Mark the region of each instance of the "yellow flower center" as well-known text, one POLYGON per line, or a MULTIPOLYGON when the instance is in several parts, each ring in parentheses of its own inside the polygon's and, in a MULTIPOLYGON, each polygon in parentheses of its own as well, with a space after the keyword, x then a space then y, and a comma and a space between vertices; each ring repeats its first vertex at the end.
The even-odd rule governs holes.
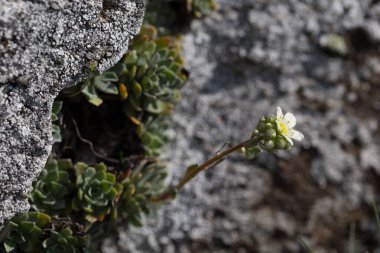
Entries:
POLYGON ((286 136, 288 133, 288 128, 286 124, 281 120, 279 122, 280 131, 282 135, 286 136))

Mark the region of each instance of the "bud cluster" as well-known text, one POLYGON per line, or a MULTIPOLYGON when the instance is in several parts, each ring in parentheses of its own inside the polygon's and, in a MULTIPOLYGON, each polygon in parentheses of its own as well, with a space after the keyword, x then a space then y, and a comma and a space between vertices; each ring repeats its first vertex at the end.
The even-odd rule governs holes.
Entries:
POLYGON ((278 129, 277 124, 277 118, 274 116, 263 116, 260 120, 254 132, 252 137, 259 137, 261 141, 259 143, 260 148, 269 152, 273 152, 279 150, 288 150, 291 146, 291 145, 282 134, 281 129, 278 129))
POLYGON ((251 138, 258 139, 258 143, 253 146, 247 145, 243 150, 247 156, 252 158, 262 151, 273 152, 280 150, 288 150, 291 146, 291 145, 282 134, 280 129, 278 129, 276 120, 278 119, 274 116, 263 116, 260 120, 256 128, 252 134, 251 138))

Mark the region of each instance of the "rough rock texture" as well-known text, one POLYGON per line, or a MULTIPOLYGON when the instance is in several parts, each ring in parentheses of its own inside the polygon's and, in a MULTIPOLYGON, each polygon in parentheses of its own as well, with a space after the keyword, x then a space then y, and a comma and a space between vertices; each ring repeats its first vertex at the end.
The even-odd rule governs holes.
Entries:
POLYGON ((128 42, 139 30, 145 8, 145 0, 90 0, 82 1, 60 0, 53 1, 47 0, 34 0, 30 1, 12 0, 0 0, 0 226, 7 219, 16 213, 28 211, 27 195, 33 181, 39 173, 45 162, 51 148, 51 119, 50 115, 52 102, 62 88, 74 85, 88 74, 90 62, 96 63, 98 71, 103 71, 116 63, 127 50, 128 42))
POLYGON ((171 132, 172 142, 167 151, 171 171, 176 179, 184 172, 185 166, 206 159, 228 140, 235 143, 247 137, 262 114, 275 113, 275 105, 281 105, 285 111, 292 111, 298 118, 298 127, 305 135, 306 139, 289 153, 262 156, 249 163, 235 155, 211 171, 200 176, 180 194, 175 201, 159 209, 156 216, 151 217, 144 228, 121 233, 117 248, 111 240, 104 246, 111 252, 250 252, 270 253, 277 252, 306 252, 297 241, 297 235, 303 235, 314 252, 347 252, 350 224, 356 222, 356 252, 380 252, 379 239, 372 210, 368 204, 375 195, 379 204, 380 167, 379 122, 380 33, 380 1, 358 0, 290 0, 286 1, 266 0, 219 0, 219 10, 206 20, 194 22, 184 39, 184 50, 191 78, 184 91, 183 100, 177 110, 171 132), (328 38, 330 34, 340 35, 347 50, 336 52, 320 38, 328 38))

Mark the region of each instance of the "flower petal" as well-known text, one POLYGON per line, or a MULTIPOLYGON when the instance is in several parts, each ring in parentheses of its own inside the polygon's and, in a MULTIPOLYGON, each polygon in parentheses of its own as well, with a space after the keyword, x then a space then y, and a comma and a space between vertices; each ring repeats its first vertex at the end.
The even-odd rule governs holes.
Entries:
POLYGON ((275 123, 276 121, 277 130, 280 131, 281 131, 281 127, 280 122, 277 118, 276 120, 275 123))
POLYGON ((293 145, 293 142, 289 136, 285 136, 284 134, 285 139, 292 145, 293 145))
POLYGON ((277 114, 276 112, 277 119, 282 119, 284 117, 281 107, 277 106, 277 114))
POLYGON ((296 130, 291 130, 290 135, 290 137, 298 141, 302 141, 304 139, 304 135, 300 132, 296 130))
POLYGON ((293 128, 296 124, 296 120, 295 116, 291 113, 289 113, 289 112, 285 114, 284 118, 285 122, 290 129, 293 128))

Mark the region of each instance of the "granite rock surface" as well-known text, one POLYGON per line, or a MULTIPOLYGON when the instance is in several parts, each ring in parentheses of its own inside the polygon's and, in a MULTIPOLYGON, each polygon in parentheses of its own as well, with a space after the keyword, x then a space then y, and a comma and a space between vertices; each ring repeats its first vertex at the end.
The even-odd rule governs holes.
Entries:
POLYGON ((27 211, 29 207, 27 199, 33 180, 37 177, 43 166, 51 149, 52 142, 51 133, 51 110, 52 104, 59 91, 66 87, 72 86, 87 76, 89 72, 90 65, 95 65, 97 71, 102 72, 116 63, 127 50, 128 43, 138 32, 142 22, 146 0, 92 0, 80 1, 58 0, 33 0, 29 1, 15 0, 0 0, 0 226, 14 214, 27 211))

